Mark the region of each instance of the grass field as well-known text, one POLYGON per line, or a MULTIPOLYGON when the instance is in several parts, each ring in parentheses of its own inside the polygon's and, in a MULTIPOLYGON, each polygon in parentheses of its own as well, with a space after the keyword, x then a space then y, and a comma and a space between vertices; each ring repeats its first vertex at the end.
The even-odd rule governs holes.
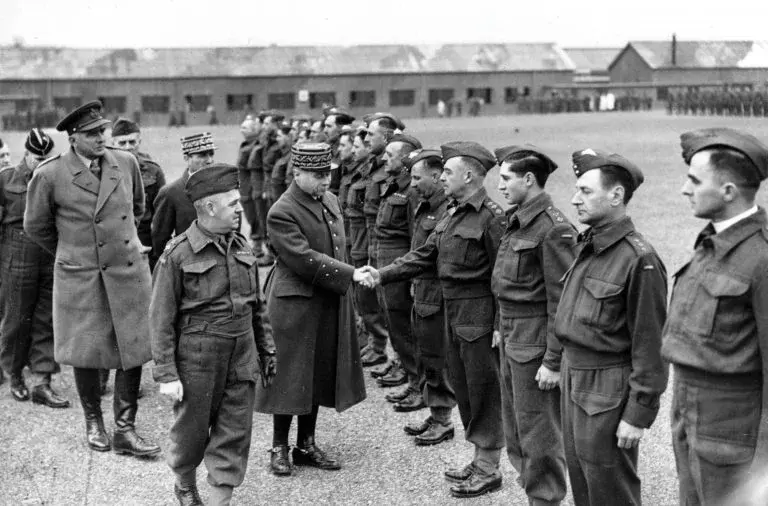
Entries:
MULTIPOLYGON (((647 182, 637 191, 628 209, 637 227, 656 248, 671 275, 688 256, 694 239, 704 223, 693 218, 679 191, 687 170, 680 156, 679 133, 705 126, 730 126, 747 130, 768 141, 768 122, 759 118, 668 117, 659 112, 635 113, 583 114, 407 121, 409 133, 420 138, 426 147, 453 140, 476 140, 490 148, 529 141, 548 151, 560 166, 547 185, 556 203, 572 219, 576 219, 569 202, 575 181, 569 157, 573 151, 589 147, 616 151, 641 166, 647 182)), ((459 504, 451 499, 441 473, 446 467, 468 463, 473 449, 465 441, 456 412, 457 439, 433 448, 417 449, 402 431, 403 424, 424 418, 426 411, 396 415, 384 399, 385 392, 368 379, 368 400, 340 415, 321 409, 318 427, 318 443, 341 458, 345 468, 336 474, 301 469, 291 478, 275 478, 267 470, 271 440, 271 418, 256 413, 249 468, 244 484, 236 492, 233 504, 459 504)), ((173 477, 163 460, 145 461, 115 455, 90 452, 85 446, 83 420, 69 367, 55 383, 72 402, 74 407, 58 412, 12 399, 6 386, 0 387, 0 505, 80 505, 175 505, 172 491, 173 477)), ((670 506, 677 503, 675 467, 671 447, 668 415, 670 394, 663 396, 661 414, 641 446, 640 468, 645 505, 670 506)), ((141 400, 138 421, 139 432, 164 445, 171 422, 171 402, 159 396, 147 368, 143 383, 147 395, 141 400)), ((161 165, 170 181, 180 175, 184 167, 178 138, 200 129, 146 129, 142 149, 152 155, 161 165)), ((504 460, 502 469, 505 481, 503 491, 469 502, 473 504, 527 505, 523 492, 515 485, 513 468, 504 460)), ((218 149, 217 161, 234 162, 240 136, 236 126, 211 128, 218 149)), ((0 135, 11 147, 15 162, 21 157, 23 134, 7 133, 0 135)), ((111 394, 103 402, 108 429, 112 425, 111 394)), ((58 150, 67 146, 65 136, 54 134, 58 150)), ((207 497, 203 468, 198 475, 203 497, 207 497)), ((497 173, 491 172, 486 185, 495 189, 497 173)), ((766 191, 761 192, 759 202, 766 205, 766 191)))

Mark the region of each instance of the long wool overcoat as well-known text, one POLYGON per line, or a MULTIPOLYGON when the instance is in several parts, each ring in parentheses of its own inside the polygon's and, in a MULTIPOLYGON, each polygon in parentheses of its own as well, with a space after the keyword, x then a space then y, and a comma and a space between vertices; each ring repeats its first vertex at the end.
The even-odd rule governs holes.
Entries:
POLYGON ((347 264, 343 221, 337 198, 327 191, 321 201, 313 199, 294 182, 269 211, 267 222, 268 235, 277 255, 277 261, 268 277, 266 285, 267 309, 277 349, 278 372, 271 387, 265 389, 258 383, 256 409, 260 412, 297 415, 308 413, 314 403, 334 408, 340 412, 362 401, 366 396, 360 357, 356 338, 350 286, 354 268, 347 264))
POLYGON ((55 255, 53 303, 54 353, 56 362, 82 368, 127 369, 142 365, 151 359, 148 319, 148 309, 151 292, 151 276, 146 258, 142 256, 136 226, 138 218, 144 214, 145 198, 139 166, 134 155, 118 150, 108 149, 100 160, 101 175, 100 179, 86 166, 72 149, 47 161, 36 169, 29 186, 23 229, 31 239, 55 255))

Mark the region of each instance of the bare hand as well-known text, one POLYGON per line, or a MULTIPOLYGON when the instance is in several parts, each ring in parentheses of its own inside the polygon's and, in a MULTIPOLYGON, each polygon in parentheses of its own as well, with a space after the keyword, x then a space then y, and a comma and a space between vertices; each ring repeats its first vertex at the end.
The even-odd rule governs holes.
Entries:
POLYGON ((644 429, 634 426, 622 420, 621 419, 616 434, 618 440, 617 444, 619 448, 628 449, 638 446, 641 439, 644 433, 644 429))
POLYGON ((355 281, 368 288, 374 288, 381 283, 381 276, 379 272, 374 268, 366 265, 355 270, 355 274, 353 277, 355 281), (354 276, 358 276, 356 279, 354 276))
POLYGON ((173 381, 164 383, 160 383, 159 388, 159 392, 164 395, 171 397, 175 402, 181 402, 183 398, 184 389, 180 380, 173 381))
POLYGON ((497 330, 493 330, 492 344, 492 348, 497 348, 500 346, 502 339, 501 333, 497 330))
POLYGON ((538 383, 540 390, 547 391, 552 389, 559 385, 560 379, 560 371, 556 372, 549 369, 545 366, 541 365, 537 372, 535 379, 538 383))

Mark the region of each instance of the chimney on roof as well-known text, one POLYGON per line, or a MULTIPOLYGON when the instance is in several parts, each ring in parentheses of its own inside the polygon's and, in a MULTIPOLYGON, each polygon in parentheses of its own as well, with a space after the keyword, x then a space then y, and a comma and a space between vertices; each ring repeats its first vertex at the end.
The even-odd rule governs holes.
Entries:
POLYGON ((677 64, 677 41, 676 34, 672 33, 671 52, 671 62, 672 66, 676 66, 677 64))

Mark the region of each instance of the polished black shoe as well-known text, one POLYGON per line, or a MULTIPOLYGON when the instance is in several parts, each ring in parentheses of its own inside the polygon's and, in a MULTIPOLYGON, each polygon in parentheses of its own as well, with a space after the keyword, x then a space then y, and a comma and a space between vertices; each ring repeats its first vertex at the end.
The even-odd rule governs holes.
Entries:
POLYGON ((432 416, 430 416, 423 421, 416 423, 410 423, 405 425, 403 429, 405 433, 411 436, 416 436, 421 434, 427 431, 434 420, 432 416))
POLYGON ((270 460, 270 469, 272 473, 278 476, 290 476, 292 473, 292 467, 289 460, 288 450, 288 446, 276 446, 270 450, 271 455, 270 460))
POLYGON ((372 378, 380 378, 388 374, 393 366, 393 362, 389 362, 380 367, 375 369, 371 369, 370 374, 372 378))
POLYGON ((471 463, 466 466, 462 468, 453 468, 448 470, 444 472, 444 476, 447 481, 455 483, 461 483, 467 480, 472 477, 476 473, 476 469, 473 463, 471 463))
POLYGON ((103 421, 99 419, 86 419, 86 433, 88 446, 94 451, 105 452, 110 451, 111 447, 110 442, 103 425, 103 421))
POLYGON ((11 376, 10 385, 10 391, 13 397, 17 401, 28 401, 30 398, 30 394, 23 377, 19 376, 11 376))
POLYGON ((410 385, 399 391, 393 392, 385 395, 385 400, 392 403, 396 403, 402 401, 407 398, 410 393, 411 389, 410 385))
POLYGON ((393 387, 402 385, 407 383, 408 379, 407 375, 404 369, 399 364, 393 366, 386 375, 379 378, 377 380, 378 385, 382 387, 393 387))
POLYGON ((184 487, 179 487, 178 484, 174 484, 174 493, 181 506, 205 506, 200 496, 196 484, 184 487))
POLYGON ((120 454, 126 454, 141 457, 152 457, 162 452, 159 446, 145 440, 136 433, 133 429, 124 431, 115 431, 113 434, 113 440, 112 444, 115 453, 120 454))
POLYGON ((48 407, 58 409, 70 407, 70 401, 60 396, 53 390, 49 384, 42 384, 34 387, 32 393, 32 403, 44 405, 48 407))
POLYGON ((300 447, 294 447, 292 454, 294 466, 306 466, 315 467, 324 470, 340 470, 341 466, 339 462, 328 456, 313 443, 300 447))
POLYGON ((498 471, 490 475, 475 473, 468 479, 449 488, 452 496, 458 498, 472 498, 476 497, 499 490, 502 486, 502 476, 498 471))
POLYGON ((421 392, 417 390, 411 389, 406 397, 401 401, 395 403, 393 407, 394 411, 399 412, 408 412, 415 411, 426 408, 426 405, 423 399, 421 392))
POLYGON ((367 347, 361 355, 361 362, 363 367, 371 367, 376 365, 383 364, 387 362, 388 358, 385 352, 375 350, 371 347, 367 347))
POLYGON ((446 425, 436 421, 433 421, 428 429, 414 438, 415 444, 418 446, 431 446, 453 439, 455 434, 453 424, 450 422, 446 425))

